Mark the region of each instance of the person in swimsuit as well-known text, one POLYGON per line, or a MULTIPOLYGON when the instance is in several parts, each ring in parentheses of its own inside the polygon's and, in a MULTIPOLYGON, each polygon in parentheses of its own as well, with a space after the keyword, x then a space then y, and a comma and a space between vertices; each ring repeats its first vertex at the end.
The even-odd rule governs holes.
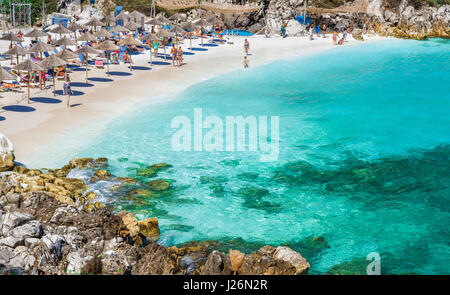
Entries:
POLYGON ((157 57, 158 57, 158 49, 159 41, 155 41, 157 42, 154 42, 154 56, 157 57))
POLYGON ((180 45, 177 51, 178 55, 178 66, 181 66, 183 63, 183 49, 182 51, 181 47, 180 45))
POLYGON ((178 61, 177 59, 178 53, 176 48, 175 45, 172 45, 171 53, 172 55, 172 64, 174 68, 177 64, 178 66, 178 61))
POLYGON ((244 44, 244 46, 245 54, 248 55, 249 47, 249 43, 247 39, 245 39, 244 44))
POLYGON ((244 61, 243 62, 244 68, 248 68, 249 66, 249 61, 247 57, 248 56, 244 56, 244 61))
POLYGON ((72 94, 71 85, 70 87, 70 82, 71 82, 69 77, 68 76, 64 84, 63 85, 63 91, 64 95, 67 95, 67 101, 66 108, 69 108, 70 104, 70 97, 72 94))
POLYGON ((334 31, 332 37, 333 43, 333 45, 337 45, 337 33, 335 32, 334 31))

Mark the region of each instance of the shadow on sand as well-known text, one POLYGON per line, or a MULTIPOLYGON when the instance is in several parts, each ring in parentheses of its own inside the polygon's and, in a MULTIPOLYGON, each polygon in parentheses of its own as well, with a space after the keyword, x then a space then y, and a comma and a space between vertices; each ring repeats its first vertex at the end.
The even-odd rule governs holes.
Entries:
POLYGON ((140 66, 132 66, 132 69, 135 70, 151 70, 151 69, 150 67, 140 66))
POLYGON ((74 87, 90 87, 94 86, 94 84, 83 82, 71 82, 70 85, 74 87))
POLYGON ((115 81, 109 78, 96 77, 92 77, 87 79, 90 81, 97 82, 112 82, 115 81))
POLYGON ((40 103, 53 104, 61 103, 62 101, 58 99, 45 97, 33 97, 29 100, 40 103))
POLYGON ((3 121, 7 119, 1 116, 0 117, 0 121, 3 121))
MULTIPOLYGON (((172 63, 167 62, 157 61, 153 61, 152 64, 157 65, 169 65, 172 63)), ((149 61, 148 63, 150 63, 149 61)))
POLYGON ((201 48, 196 47, 192 48, 188 48, 189 50, 196 51, 208 51, 208 49, 206 48, 201 48))
POLYGON ((133 74, 129 72, 115 71, 113 71, 108 73, 111 75, 116 76, 130 76, 133 74))
POLYGON ((7 105, 9 106, 4 106, 2 109, 9 111, 16 112, 32 112, 36 110, 35 108, 27 106, 19 105, 7 105))
MULTIPOLYGON (((75 90, 72 90, 72 95, 70 96, 79 96, 84 95, 84 92, 79 91, 75 90)), ((54 92, 56 93, 55 94, 59 95, 63 95, 63 91, 62 90, 58 90, 54 92)))

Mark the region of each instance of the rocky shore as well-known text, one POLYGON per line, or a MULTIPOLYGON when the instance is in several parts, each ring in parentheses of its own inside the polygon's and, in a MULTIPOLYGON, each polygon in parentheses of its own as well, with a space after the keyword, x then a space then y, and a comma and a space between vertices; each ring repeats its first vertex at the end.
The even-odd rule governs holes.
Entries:
MULTIPOLYGON (((112 177, 107 171, 108 162, 106 158, 93 159, 89 158, 72 159, 68 165, 58 169, 29 169, 15 164, 12 144, 4 135, 0 134, 0 172, 0 203, 0 274, 107 274, 111 275, 136 274, 288 274, 293 275, 306 274, 311 265, 299 253, 286 246, 273 247, 267 245, 252 253, 247 255, 237 250, 229 249, 227 253, 216 251, 219 242, 190 242, 182 246, 165 247, 157 243, 160 233, 157 217, 139 220, 132 214, 124 211, 114 214, 114 209, 97 200, 97 195, 88 189, 88 185, 81 179, 67 177, 72 169, 91 169, 95 171, 91 181, 95 181, 112 177)), ((165 184, 152 182, 152 190, 164 189, 165 184)), ((115 178, 120 183, 126 184, 133 179, 115 178)), ((153 169, 158 169, 166 165, 153 165, 153 169)))

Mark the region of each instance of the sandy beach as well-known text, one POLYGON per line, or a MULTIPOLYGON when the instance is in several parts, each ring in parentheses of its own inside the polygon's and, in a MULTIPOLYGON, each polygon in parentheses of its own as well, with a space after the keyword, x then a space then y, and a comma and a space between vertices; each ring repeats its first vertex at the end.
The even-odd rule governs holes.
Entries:
MULTIPOLYGON (((172 65, 150 65, 149 52, 133 56, 133 66, 138 68, 130 73, 128 64, 114 65, 110 67, 110 72, 119 72, 120 75, 111 75, 109 79, 114 81, 104 82, 89 81, 90 87, 81 87, 73 86, 71 90, 83 92, 81 96, 71 96, 71 108, 67 109, 65 105, 66 97, 61 95, 53 96, 51 86, 43 90, 32 90, 31 97, 45 97, 59 99, 62 103, 42 103, 33 101, 27 104, 25 87, 21 94, 8 98, 9 93, 4 93, 0 99, 1 105, 17 104, 34 108, 32 112, 16 112, 1 110, 0 115, 6 119, 0 122, 0 131, 10 138, 14 145, 16 161, 27 165, 27 159, 36 149, 55 142, 60 134, 65 133, 78 126, 96 121, 101 121, 99 128, 117 116, 125 112, 136 103, 146 99, 156 103, 164 102, 163 94, 180 92, 193 84, 221 74, 243 68, 244 45, 244 37, 232 37, 233 44, 221 44, 217 46, 208 46, 206 51, 193 51, 195 55, 184 55, 185 64, 181 67, 172 67, 172 65)), ((250 45, 250 67, 256 66, 279 59, 283 59, 312 54, 331 49, 338 50, 338 46, 332 45, 331 36, 310 41, 305 37, 289 37, 284 39, 280 37, 266 38, 262 36, 253 36, 248 38, 250 45)), ((105 70, 89 66, 89 77, 108 78, 105 70)), ((75 71, 70 74, 72 82, 85 83, 85 71, 75 71)), ((346 46, 362 43, 351 38, 344 45, 346 46)), ((183 46, 184 52, 189 52, 189 40, 185 40, 183 46)), ((201 48, 200 39, 193 41, 193 48, 201 48)), ((370 42, 383 39, 372 35, 366 42, 370 42)), ((56 81, 56 89, 61 91, 63 82, 56 81)), ((9 61, 3 61, 2 66, 8 65, 9 61)), ((155 61, 164 62, 163 58, 159 58, 155 61)), ((166 61, 171 64, 171 59, 166 61)))

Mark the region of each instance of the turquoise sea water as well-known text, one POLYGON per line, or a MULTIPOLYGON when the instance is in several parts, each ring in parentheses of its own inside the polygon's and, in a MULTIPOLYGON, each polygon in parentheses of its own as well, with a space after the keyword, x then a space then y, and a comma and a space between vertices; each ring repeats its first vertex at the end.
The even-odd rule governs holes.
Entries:
POLYGON ((175 99, 163 104, 153 105, 144 103, 109 124, 104 131, 93 139, 83 141, 81 132, 66 135, 52 148, 51 158, 39 159, 53 166, 62 165, 75 156, 108 157, 113 175, 136 177, 143 181, 159 178, 169 179, 173 185, 169 193, 129 196, 128 192, 108 200, 118 208, 133 211, 140 218, 155 216, 159 218, 162 232, 161 243, 171 245, 193 240, 220 240, 235 248, 249 252, 264 244, 276 245, 286 243, 303 254, 312 265, 311 274, 326 273, 337 265, 350 261, 357 268, 368 264, 365 258, 369 252, 380 252, 382 273, 450 274, 450 268, 450 43, 445 40, 424 41, 387 41, 335 49, 308 57, 280 61, 223 75, 192 86, 175 99), (171 138, 175 131, 170 127, 173 117, 182 115, 192 118, 194 108, 202 108, 203 115, 232 116, 279 116, 280 128, 279 160, 272 162, 260 162, 255 152, 176 152, 171 149, 171 138), (174 167, 148 179, 136 175, 136 169, 159 162, 167 162, 174 167))

